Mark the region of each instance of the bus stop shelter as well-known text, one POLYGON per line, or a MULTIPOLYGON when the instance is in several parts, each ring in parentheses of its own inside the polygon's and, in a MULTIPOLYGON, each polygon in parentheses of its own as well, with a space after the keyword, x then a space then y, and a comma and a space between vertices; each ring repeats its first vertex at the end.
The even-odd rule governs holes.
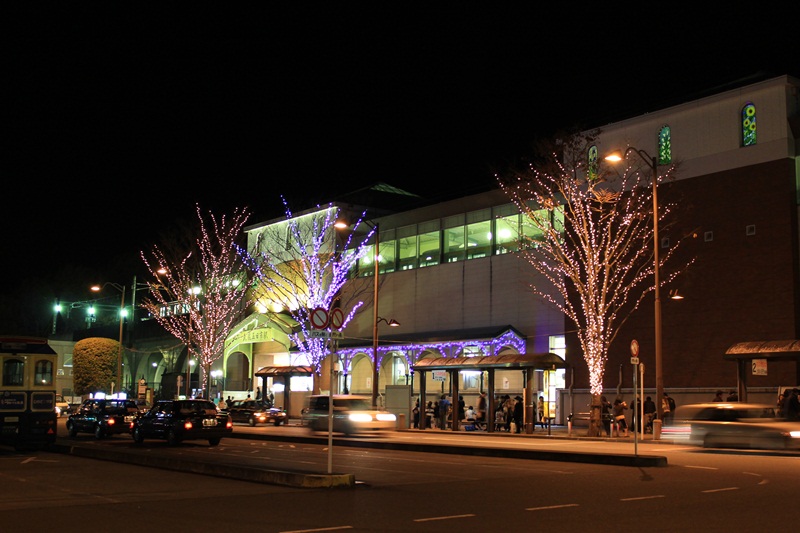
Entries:
MULTIPOLYGON (((420 377, 420 405, 427 405, 426 394, 427 373, 438 370, 448 372, 452 389, 452 396, 455 400, 459 395, 459 385, 458 372, 465 370, 486 371, 488 375, 487 388, 487 431, 494 432, 494 425, 489 418, 495 412, 495 374, 497 370, 518 370, 523 372, 524 392, 524 421, 525 433, 533 433, 535 421, 535 399, 532 391, 533 375, 534 370, 551 370, 559 368, 567 368, 568 364, 558 355, 550 352, 535 354, 521 354, 515 353, 486 356, 448 358, 444 357, 423 359, 413 365, 413 369, 420 377)), ((452 416, 452 431, 458 431, 460 423, 459 416, 452 416)), ((419 429, 425 429, 426 417, 420 416, 419 429)))
POLYGON ((795 340, 758 341, 743 342, 732 345, 723 356, 724 360, 737 362, 737 390, 739 399, 743 402, 747 402, 747 375, 754 370, 754 360, 764 360, 768 366, 769 362, 788 361, 794 361, 796 367, 795 374, 795 383, 800 383, 800 340, 795 340))

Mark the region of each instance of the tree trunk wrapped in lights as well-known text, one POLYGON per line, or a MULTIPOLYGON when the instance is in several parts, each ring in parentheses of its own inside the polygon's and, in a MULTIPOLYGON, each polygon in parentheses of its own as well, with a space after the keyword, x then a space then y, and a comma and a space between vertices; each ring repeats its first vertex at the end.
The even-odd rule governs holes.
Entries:
MULTIPOLYGON (((603 391, 603 379, 609 348, 621 326, 649 292, 654 290, 653 233, 651 174, 628 166, 622 175, 598 162, 595 144, 597 132, 591 135, 571 135, 550 148, 543 145, 537 159, 526 168, 498 177, 500 186, 523 215, 519 256, 527 261, 547 282, 542 285, 530 285, 532 291, 561 310, 577 327, 577 335, 589 373, 592 398, 590 436, 601 434, 600 397, 603 391)), ((679 244, 675 243, 659 260, 661 266, 668 261, 679 244)), ((662 204, 658 217, 663 220, 672 206, 662 204)), ((661 281, 662 286, 677 275, 677 271, 661 281)), ((670 167, 660 181, 674 170, 670 167)))

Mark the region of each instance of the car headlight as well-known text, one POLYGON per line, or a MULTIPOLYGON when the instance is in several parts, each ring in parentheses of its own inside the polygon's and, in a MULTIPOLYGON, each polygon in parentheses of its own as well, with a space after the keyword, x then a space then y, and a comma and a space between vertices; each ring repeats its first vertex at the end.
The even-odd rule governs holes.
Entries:
POLYGON ((353 422, 372 422, 372 416, 368 414, 364 413, 352 413, 347 417, 353 422))
POLYGON ((382 421, 396 421, 396 417, 394 414, 390 413, 378 413, 376 416, 377 420, 382 421))
POLYGON ((800 430, 796 430, 798 431, 791 431, 789 432, 789 436, 792 438, 800 438, 800 430))

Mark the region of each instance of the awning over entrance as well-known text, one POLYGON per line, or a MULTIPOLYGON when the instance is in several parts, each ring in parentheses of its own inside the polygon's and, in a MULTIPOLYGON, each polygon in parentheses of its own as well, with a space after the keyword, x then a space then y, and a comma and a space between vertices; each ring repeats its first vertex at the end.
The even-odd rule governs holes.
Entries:
POLYGON ((270 366, 266 367, 263 367, 254 374, 259 377, 299 376, 308 376, 313 374, 313 370, 311 366, 270 366))
POLYGON ((723 356, 724 360, 734 361, 741 360, 764 359, 777 361, 778 360, 800 360, 800 340, 779 340, 777 341, 754 341, 737 343, 728 348, 723 356))
POLYGON ((520 369, 524 368, 545 369, 567 368, 568 364, 559 356, 553 353, 527 354, 516 354, 512 353, 494 356, 462 357, 448 358, 444 357, 420 360, 413 367, 414 371, 433 370, 473 370, 496 369, 520 369))

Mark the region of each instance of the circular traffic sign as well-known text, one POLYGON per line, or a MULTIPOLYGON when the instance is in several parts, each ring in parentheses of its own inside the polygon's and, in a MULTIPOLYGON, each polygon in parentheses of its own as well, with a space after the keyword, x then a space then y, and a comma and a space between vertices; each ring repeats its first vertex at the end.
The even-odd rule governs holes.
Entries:
POLYGON ((312 328, 319 329, 324 329, 328 326, 329 322, 329 316, 327 310, 321 307, 317 307, 311 312, 310 319, 310 323, 312 328))
POLYGON ((631 353, 633 357, 637 357, 639 353, 639 345, 638 341, 634 339, 634 340, 631 341, 630 350, 631 348, 631 353))
POLYGON ((344 316, 343 311, 339 308, 334 308, 330 313, 330 318, 329 323, 332 329, 338 330, 342 327, 344 320, 344 316))

